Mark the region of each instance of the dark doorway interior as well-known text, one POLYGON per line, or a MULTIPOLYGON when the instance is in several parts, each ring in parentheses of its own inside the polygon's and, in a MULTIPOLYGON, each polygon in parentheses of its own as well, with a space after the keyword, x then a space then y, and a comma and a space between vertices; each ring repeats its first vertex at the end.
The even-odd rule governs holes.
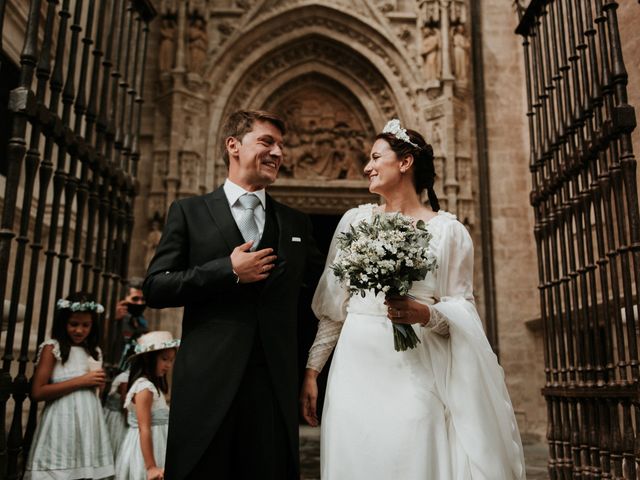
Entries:
MULTIPOLYGON (((311 303, 316 285, 312 285, 302 290, 300 295, 298 344, 299 348, 299 381, 300 387, 302 381, 306 364, 308 352, 312 344, 316 334, 318 321, 311 310, 311 303)), ((326 256, 328 252, 332 237, 342 215, 309 215, 313 226, 315 239, 321 252, 326 256)), ((331 360, 331 357, 318 378, 319 395, 318 404, 318 414, 321 415, 328 372, 331 360)))

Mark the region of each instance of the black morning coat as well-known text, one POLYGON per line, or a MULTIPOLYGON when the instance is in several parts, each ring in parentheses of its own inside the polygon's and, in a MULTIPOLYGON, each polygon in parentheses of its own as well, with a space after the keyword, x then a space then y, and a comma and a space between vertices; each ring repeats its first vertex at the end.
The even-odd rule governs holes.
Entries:
POLYGON ((220 188, 209 194, 178 200, 171 205, 161 239, 149 268, 143 289, 148 305, 153 308, 184 307, 181 344, 174 367, 165 478, 175 480, 185 478, 194 467, 213 438, 232 402, 244 373, 255 337, 259 336, 267 362, 273 387, 285 421, 291 453, 298 472, 298 409, 297 306, 300 287, 303 283, 312 284, 322 272, 323 260, 312 237, 311 224, 307 215, 277 202, 266 195, 266 222, 277 220, 276 266, 265 281, 254 284, 237 284, 230 258, 233 249, 244 241, 232 215, 224 190, 220 188))

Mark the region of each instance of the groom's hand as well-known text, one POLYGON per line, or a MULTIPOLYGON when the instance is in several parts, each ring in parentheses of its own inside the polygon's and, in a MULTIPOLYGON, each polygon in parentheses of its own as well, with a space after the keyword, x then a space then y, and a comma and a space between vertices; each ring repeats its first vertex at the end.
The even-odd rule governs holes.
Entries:
POLYGON ((260 281, 265 279, 269 276, 270 272, 275 266, 276 255, 273 255, 273 248, 267 248, 253 252, 249 251, 254 241, 249 241, 235 248, 230 257, 233 270, 238 277, 238 283, 250 283, 260 281))

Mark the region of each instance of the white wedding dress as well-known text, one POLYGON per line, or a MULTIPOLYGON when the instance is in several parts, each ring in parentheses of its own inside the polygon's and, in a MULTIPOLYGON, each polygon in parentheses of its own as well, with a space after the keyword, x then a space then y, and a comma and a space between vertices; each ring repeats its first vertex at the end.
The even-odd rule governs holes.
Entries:
MULTIPOLYGON (((312 307, 320 322, 318 333, 310 352, 308 367, 320 371, 335 346, 335 351, 329 376, 321 425, 321 479, 326 480, 518 480, 525 478, 523 451, 513 410, 505 385, 503 372, 486 338, 473 300, 473 246, 467 229, 452 215, 441 210, 427 225, 432 235, 430 251, 438 260, 438 271, 415 283, 410 292, 418 301, 430 305, 431 320, 427 327, 413 326, 421 342, 415 349, 402 352, 394 351, 392 327, 382 295, 350 296, 328 267, 336 257, 336 236, 332 242, 325 270, 315 294, 312 307)), ((363 205, 346 213, 337 228, 336 235, 361 220, 371 218, 375 205, 363 205)))

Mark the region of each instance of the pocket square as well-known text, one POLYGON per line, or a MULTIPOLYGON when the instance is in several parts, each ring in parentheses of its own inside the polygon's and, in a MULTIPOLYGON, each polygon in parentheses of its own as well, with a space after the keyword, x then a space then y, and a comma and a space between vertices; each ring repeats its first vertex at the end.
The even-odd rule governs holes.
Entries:
POLYGON ((291 238, 291 241, 294 242, 301 242, 301 238, 295 236, 291 238))

